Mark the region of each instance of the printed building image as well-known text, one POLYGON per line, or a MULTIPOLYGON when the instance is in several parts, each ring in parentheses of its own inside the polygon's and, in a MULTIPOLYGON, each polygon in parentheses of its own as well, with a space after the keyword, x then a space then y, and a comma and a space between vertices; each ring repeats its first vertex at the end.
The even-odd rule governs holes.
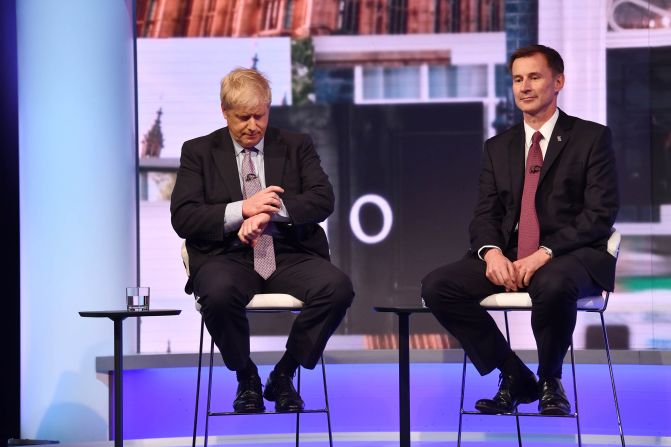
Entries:
MULTIPOLYGON (((612 126, 620 173, 621 207, 617 225, 627 247, 618 262, 621 292, 611 306, 614 318, 627 318, 628 333, 620 347, 663 347, 671 345, 668 335, 669 289, 663 285, 651 292, 643 283, 649 275, 664 278, 671 274, 671 187, 668 151, 671 129, 668 77, 663 75, 671 58, 671 0, 589 0, 280 0, 137 0, 139 96, 151 93, 152 102, 140 104, 140 135, 146 135, 139 176, 150 175, 153 182, 140 181, 146 196, 141 203, 142 277, 176 278, 176 283, 155 292, 153 299, 167 307, 182 305, 181 264, 174 264, 175 272, 160 271, 160 259, 168 259, 180 244, 169 225, 167 199, 171 185, 161 175, 175 172, 180 142, 199 133, 183 131, 213 118, 212 128, 221 125, 216 95, 217 80, 229 65, 256 67, 270 76, 277 104, 293 106, 291 112, 273 111, 275 121, 285 114, 284 126, 299 125, 315 135, 325 158, 345 153, 341 144, 327 150, 331 135, 356 135, 351 141, 364 141, 365 128, 329 131, 324 124, 375 122, 378 137, 400 132, 417 116, 434 123, 434 131, 440 132, 466 115, 475 137, 463 154, 479 155, 482 141, 520 119, 507 112, 515 109, 505 63, 511 50, 537 41, 555 48, 564 56, 566 81, 558 105, 568 113, 612 126), (393 125, 376 119, 336 115, 346 109, 392 117, 393 125), (157 159, 159 143, 155 129, 159 120, 166 143, 157 159), (639 313, 629 311, 633 302, 646 304, 639 313), (417 112, 398 118, 406 107, 417 112), (448 109, 458 111, 455 118, 447 118, 448 109), (649 245, 656 247, 653 257, 647 252, 649 245), (176 64, 163 67, 161 60, 176 64)), ((344 200, 329 225, 333 244, 351 239, 349 233, 335 235, 360 187, 393 199, 393 188, 371 187, 369 175, 359 175, 348 166, 331 163, 334 182, 350 185, 338 194, 344 200)), ((366 319, 373 302, 417 295, 409 287, 380 292, 379 285, 406 284, 397 277, 387 281, 382 273, 355 279, 363 297, 353 315, 366 319)), ((142 350, 162 349, 170 337, 172 350, 191 349, 194 331, 185 331, 184 340, 179 341, 155 322, 143 323, 142 350)), ((355 250, 334 249, 336 260, 344 258, 356 276, 368 273, 355 250)), ((347 321, 347 336, 356 338, 385 330, 360 329, 354 317, 347 321)), ((390 153, 383 160, 401 156, 400 137, 378 149, 390 153)), ((589 326, 579 323, 577 346, 591 346, 589 326)), ((479 166, 478 160, 466 161, 451 154, 444 166, 479 166)), ((400 271, 410 279, 421 275, 406 268, 400 271)), ((460 147, 451 136, 446 149, 460 147)), ((400 228, 404 214, 399 213, 395 222, 400 228)), ((405 164, 397 160, 386 172, 405 164)), ((365 146, 368 154, 379 140, 365 146)), ((455 177, 441 172, 441 179, 455 177)))
POLYGON ((502 31, 504 0, 172 0, 137 0, 137 37, 163 38, 168 37, 232 37, 287 36, 298 38, 311 36, 349 34, 359 35, 382 34, 419 34, 502 31))

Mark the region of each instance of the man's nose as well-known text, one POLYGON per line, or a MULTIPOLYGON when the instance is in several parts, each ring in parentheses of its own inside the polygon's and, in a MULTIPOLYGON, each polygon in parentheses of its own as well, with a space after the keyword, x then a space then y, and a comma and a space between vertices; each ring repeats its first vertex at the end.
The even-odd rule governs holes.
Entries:
POLYGON ((527 79, 523 79, 522 81, 521 90, 524 91, 528 91, 530 88, 530 81, 527 79))

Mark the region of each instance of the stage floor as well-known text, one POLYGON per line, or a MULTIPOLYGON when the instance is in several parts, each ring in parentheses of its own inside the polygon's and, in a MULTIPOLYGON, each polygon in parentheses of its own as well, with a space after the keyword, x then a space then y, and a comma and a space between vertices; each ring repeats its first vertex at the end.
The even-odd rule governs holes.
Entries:
MULTIPOLYGON (((375 432, 371 433, 334 433, 334 446, 351 447, 399 447, 398 434, 390 432, 375 432)), ((260 438, 256 436, 213 436, 209 438, 208 446, 244 446, 253 445, 257 447, 295 447, 294 435, 276 435, 271 438, 260 438)), ((517 446, 517 439, 515 433, 483 433, 469 432, 462 435, 462 446, 470 447, 517 446)), ((456 446, 457 433, 453 432, 413 432, 411 439, 412 447, 433 447, 456 446)), ((563 447, 577 444, 577 438, 569 435, 523 435, 523 445, 531 447, 563 447)), ((192 447, 192 438, 168 438, 163 439, 128 440, 123 443, 127 447, 192 447)), ((671 437, 639 436, 626 436, 626 445, 641 447, 671 446, 671 437)), ((598 435, 583 435, 583 447, 621 446, 618 436, 598 435)), ((300 445, 313 446, 328 446, 326 434, 313 434, 301 438, 300 445)), ((59 444, 60 447, 114 447, 114 441, 91 443, 59 444)), ((203 446, 203 437, 198 437, 197 446, 203 446)))
MULTIPOLYGON (((335 446, 398 447, 398 371, 395 363, 365 364, 335 364, 326 365, 335 446)), ((192 367, 169 367, 124 371, 124 430, 127 447, 186 447, 191 445, 196 370, 192 367)), ((671 446, 671 365, 615 364, 614 371, 627 446, 671 446)), ((411 368, 411 426, 413 447, 455 446, 462 365, 453 363, 412 363, 411 368)), ((620 445, 607 366, 602 364, 577 364, 577 375, 583 446, 616 446, 620 445)), ((262 447, 294 447, 295 415, 253 416, 211 418, 209 446, 252 445, 262 447)), ((517 446, 514 417, 476 416, 464 416, 462 444, 466 447, 495 446, 517 446)), ((577 445, 575 420, 539 417, 521 417, 520 422, 525 447, 547 447, 577 445)), ((497 386, 497 377, 493 374, 482 377, 469 365, 465 398, 465 409, 472 409, 476 399, 493 395, 497 386)), ((230 372, 221 366, 214 370, 213 411, 228 411, 235 391, 235 381, 230 372)), ((324 414, 306 414, 301 417, 301 446, 328 446, 324 414)), ((302 394, 308 407, 319 407, 323 402, 320 377, 316 371, 305 371, 302 394)), ((112 447, 113 441, 95 443, 59 444, 63 447, 89 446, 112 447)), ((570 372, 566 366, 564 384, 573 405, 570 372)), ((201 417, 198 428, 198 445, 202 445, 203 421, 201 417)), ((520 411, 535 412, 535 404, 520 406, 520 411)), ((261 377, 267 376, 271 366, 260 366, 261 377)))

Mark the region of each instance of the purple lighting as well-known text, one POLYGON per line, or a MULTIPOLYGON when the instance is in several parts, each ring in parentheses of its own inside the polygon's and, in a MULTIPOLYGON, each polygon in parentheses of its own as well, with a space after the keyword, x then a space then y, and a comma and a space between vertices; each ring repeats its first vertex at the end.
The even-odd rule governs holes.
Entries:
MULTIPOLYGON (((133 370, 125 372, 125 439, 183 437, 191 436, 194 408, 196 368, 176 368, 133 370)), ((364 432, 373 433, 398 431, 398 397, 397 364, 327 364, 327 373, 333 432, 364 432)), ((614 365, 625 436, 671 436, 671 381, 671 366, 641 365, 614 365)), ((411 365, 411 416, 412 432, 457 432, 458 404, 461 365, 452 363, 440 364, 426 363, 411 365)), ((577 368, 578 387, 582 433, 588 435, 617 435, 617 426, 607 365, 579 364, 577 368)), ((210 435, 291 434, 295 428, 295 416, 244 416, 211 418, 210 435)), ((521 418, 521 426, 524 434, 571 435, 575 433, 575 421, 552 418, 521 418)), ((233 373, 221 367, 214 370, 213 411, 230 411, 236 385, 233 373)), ((464 432, 511 433, 515 431, 514 419, 505 417, 471 416, 464 419, 464 432)), ((495 373, 482 378, 469 365, 466 393, 466 406, 471 408, 476 399, 493 395, 498 384, 495 373)), ((308 408, 321 408, 323 404, 319 371, 304 371, 301 391, 308 408)), ((324 433, 327 427, 324 414, 301 415, 301 433, 324 433)), ((565 373, 564 383, 568 393, 572 395, 570 375, 565 373)), ((259 373, 266 378, 271 367, 262 365, 259 373)), ((522 411, 533 411, 535 407, 531 403, 522 411)), ((203 393, 201 414, 204 415, 205 397, 203 393)), ((199 423, 199 436, 204 426, 202 417, 199 423)))

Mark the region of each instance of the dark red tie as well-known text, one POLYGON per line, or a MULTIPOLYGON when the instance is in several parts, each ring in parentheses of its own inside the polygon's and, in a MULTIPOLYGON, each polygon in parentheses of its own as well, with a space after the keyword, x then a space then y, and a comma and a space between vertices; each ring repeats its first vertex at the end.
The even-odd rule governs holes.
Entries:
POLYGON ((538 131, 532 135, 532 141, 527 158, 524 185, 522 197, 518 234, 518 252, 517 259, 521 259, 529 255, 538 250, 539 246, 540 231, 535 204, 535 198, 539 180, 541 168, 543 163, 543 157, 539 142, 544 136, 538 131))

